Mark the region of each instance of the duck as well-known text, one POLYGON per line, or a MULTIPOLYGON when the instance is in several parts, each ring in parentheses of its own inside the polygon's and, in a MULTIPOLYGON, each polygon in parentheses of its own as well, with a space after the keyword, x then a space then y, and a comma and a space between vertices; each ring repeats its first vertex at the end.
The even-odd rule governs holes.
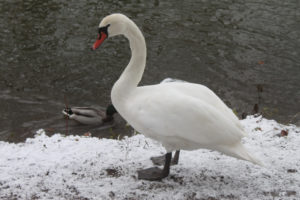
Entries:
POLYGON ((123 35, 128 39, 131 52, 131 57, 129 62, 117 81, 114 84, 111 91, 111 100, 118 113, 138 132, 148 137, 161 143, 166 150, 166 155, 151 158, 154 164, 162 161, 163 167, 154 167, 138 170, 138 179, 153 181, 161 180, 169 176, 170 172, 170 166, 178 163, 180 150, 185 150, 208 149, 220 152, 226 155, 250 162, 259 165, 263 164, 247 150, 242 143, 242 138, 247 135, 238 119, 231 109, 210 89, 204 85, 195 83, 185 82, 171 81, 160 84, 138 86, 145 69, 147 52, 145 39, 141 31, 135 23, 126 16, 120 13, 114 13, 103 18, 100 22, 98 29, 98 35, 96 40, 92 46, 92 50, 96 50, 106 39, 119 35, 123 35), (175 152, 173 159, 171 154, 175 152))
MULTIPOLYGON (((117 112, 113 105, 109 104, 106 109, 106 112, 103 112, 102 110, 91 107, 78 107, 66 108, 62 110, 62 114, 69 119, 73 120, 79 124, 84 125, 94 125, 98 126, 103 124, 103 123, 112 121, 114 119, 113 116, 117 112)), ((181 82, 182 80, 171 78, 166 78, 160 82, 161 84, 169 82, 181 82)))
POLYGON ((85 125, 93 125, 98 126, 103 124, 107 122, 113 121, 113 115, 117 112, 115 108, 111 103, 110 105, 108 105, 105 112, 101 110, 90 107, 78 107, 66 108, 62 110, 63 115, 69 119, 73 120, 80 124, 85 125))

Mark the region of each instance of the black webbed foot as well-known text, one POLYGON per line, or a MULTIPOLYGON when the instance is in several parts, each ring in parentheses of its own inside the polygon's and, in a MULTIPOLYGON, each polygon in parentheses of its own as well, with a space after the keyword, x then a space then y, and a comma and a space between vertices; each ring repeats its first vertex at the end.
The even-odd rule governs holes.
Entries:
MULTIPOLYGON (((161 156, 153 157, 150 158, 151 160, 154 165, 158 165, 160 166, 165 164, 165 155, 161 156)), ((180 150, 176 151, 176 152, 173 159, 171 161, 171 165, 177 165, 179 160, 179 156, 180 150)))
POLYGON ((170 152, 165 155, 165 162, 164 167, 165 168, 161 169, 157 167, 154 167, 138 171, 138 179, 142 179, 146 180, 155 181, 160 180, 168 176, 169 175, 171 159, 172 157, 172 153, 170 152))
POLYGON ((149 168, 141 170, 138 171, 138 179, 140 179, 152 181, 157 181, 161 180, 166 177, 167 177, 169 173, 165 172, 161 169, 157 167, 151 167, 153 168, 149 168))
POLYGON ((152 157, 150 158, 153 164, 156 165, 160 165, 158 166, 163 165, 164 165, 165 161, 165 156, 164 155, 162 156, 152 157))

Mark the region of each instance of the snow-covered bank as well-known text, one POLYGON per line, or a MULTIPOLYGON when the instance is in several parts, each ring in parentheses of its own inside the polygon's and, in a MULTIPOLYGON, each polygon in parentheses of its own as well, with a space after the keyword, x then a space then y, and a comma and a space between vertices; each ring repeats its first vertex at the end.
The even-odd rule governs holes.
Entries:
POLYGON ((248 149, 265 164, 265 168, 260 167, 253 164, 206 150, 188 151, 182 151, 179 164, 171 167, 171 175, 167 178, 160 182, 150 182, 138 180, 136 170, 152 166, 149 158, 165 152, 159 143, 146 138, 142 135, 138 135, 120 140, 99 139, 94 137, 64 136, 57 134, 51 137, 46 136, 41 129, 34 139, 29 139, 24 143, 15 144, 0 142, 0 199, 145 199, 205 199, 209 200, 222 199, 300 199, 300 128, 293 126, 284 126, 273 121, 260 118, 249 117, 241 122, 250 136, 243 140, 248 149), (281 130, 288 130, 288 137, 279 137, 281 130))

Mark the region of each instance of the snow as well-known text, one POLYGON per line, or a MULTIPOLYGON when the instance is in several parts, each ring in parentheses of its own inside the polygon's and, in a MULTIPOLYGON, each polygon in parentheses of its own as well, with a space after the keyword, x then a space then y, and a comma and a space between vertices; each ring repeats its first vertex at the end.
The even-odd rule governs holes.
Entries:
POLYGON ((138 180, 136 170, 151 167, 150 157, 165 153, 163 147, 157 142, 147 138, 140 134, 120 140, 100 139, 94 137, 78 136, 67 136, 56 134, 50 137, 46 136, 44 130, 39 130, 34 138, 27 139, 25 143, 16 144, 4 142, 0 142, 0 199, 204 199, 208 200, 225 199, 300 199, 300 128, 293 125, 282 125, 274 121, 258 117, 251 116, 241 121, 249 135, 243 142, 250 152, 262 161, 266 167, 257 166, 248 162, 239 160, 207 150, 187 151, 181 151, 179 164, 171 167, 171 175, 162 181, 151 182, 138 180), (280 137, 281 130, 288 130, 288 136, 280 137))

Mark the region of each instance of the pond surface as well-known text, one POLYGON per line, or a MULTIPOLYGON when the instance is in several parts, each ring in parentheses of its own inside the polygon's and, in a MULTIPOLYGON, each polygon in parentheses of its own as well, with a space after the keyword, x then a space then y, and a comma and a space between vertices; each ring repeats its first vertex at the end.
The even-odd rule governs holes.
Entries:
MULTIPOLYGON (((257 0, 184 1, 164 0, 142 1, 90 0, 82 1, 72 0, 68 1, 54 0, 50 1, 20 0, 0 1, 0 140, 17 142, 33 135, 37 129, 44 128, 51 134, 57 132, 65 133, 66 125, 61 113, 66 104, 64 98, 70 106, 81 106, 106 107, 110 102, 110 89, 130 59, 130 51, 127 40, 121 36, 107 40, 95 53, 89 50, 97 36, 97 28, 100 20, 109 13, 120 12, 134 20, 141 29, 146 39, 148 55, 146 68, 141 85, 157 83, 167 77, 175 78, 206 85, 216 92, 240 117, 242 113, 252 114, 255 103, 266 117, 275 119, 283 123, 299 123, 300 97, 300 1, 296 0, 285 1, 277 0, 255 1, 257 0)), ((113 128, 94 129, 94 127, 70 126, 68 132, 80 134, 92 129, 100 137, 110 137, 112 133, 116 134, 129 132, 121 118, 113 128)))

